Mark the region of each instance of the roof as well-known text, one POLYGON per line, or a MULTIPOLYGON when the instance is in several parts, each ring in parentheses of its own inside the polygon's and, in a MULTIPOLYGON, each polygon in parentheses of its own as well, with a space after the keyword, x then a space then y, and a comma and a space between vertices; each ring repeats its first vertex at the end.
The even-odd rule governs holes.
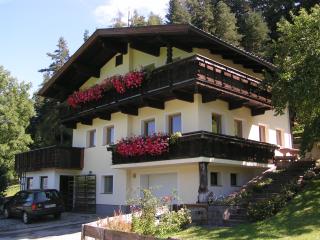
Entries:
POLYGON ((91 36, 70 58, 39 91, 38 94, 44 96, 63 100, 75 90, 79 88, 88 78, 92 76, 99 77, 101 67, 114 56, 118 53, 127 53, 128 42, 132 48, 157 56, 159 55, 160 47, 164 47, 169 45, 190 52, 194 48, 205 48, 216 54, 220 54, 227 59, 231 59, 236 63, 242 64, 246 67, 251 68, 255 71, 260 72, 264 69, 273 71, 277 68, 271 63, 258 56, 243 50, 226 42, 221 39, 199 29, 189 24, 174 24, 170 25, 158 25, 138 27, 111 28, 97 29, 91 36))

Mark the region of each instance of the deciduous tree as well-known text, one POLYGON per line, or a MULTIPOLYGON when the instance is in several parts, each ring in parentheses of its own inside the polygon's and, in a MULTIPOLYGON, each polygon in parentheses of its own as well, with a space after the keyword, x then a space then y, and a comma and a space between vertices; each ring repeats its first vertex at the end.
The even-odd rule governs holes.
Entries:
POLYGON ((320 6, 316 5, 309 14, 305 9, 300 11, 298 15, 292 15, 292 23, 283 19, 278 25, 279 38, 274 45, 275 62, 279 69, 275 75, 268 78, 267 83, 272 86, 273 104, 277 113, 282 113, 288 105, 296 115, 296 120, 305 127, 303 138, 305 140, 301 148, 305 149, 311 146, 314 140, 319 139, 320 135, 320 129, 319 125, 320 121, 320 65, 319 61, 320 57, 320 6))
POLYGON ((21 152, 28 150, 28 147, 32 142, 30 135, 26 133, 26 129, 29 125, 30 119, 34 114, 33 103, 29 96, 30 85, 23 82, 19 82, 14 78, 0 65, 0 181, 0 194, 3 190, 3 186, 7 185, 2 181, 6 181, 8 178, 13 178, 14 172, 13 170, 14 166, 14 155, 21 152), (6 172, 5 176, 1 176, 5 172, 6 172))

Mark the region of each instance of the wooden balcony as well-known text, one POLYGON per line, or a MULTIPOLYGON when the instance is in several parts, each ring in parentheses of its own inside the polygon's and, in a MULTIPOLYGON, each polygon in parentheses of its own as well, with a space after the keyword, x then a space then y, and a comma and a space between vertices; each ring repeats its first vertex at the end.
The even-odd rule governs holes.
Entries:
POLYGON ((25 172, 30 171, 35 171, 47 168, 72 169, 83 169, 83 148, 68 147, 56 146, 50 146, 52 147, 41 148, 18 154, 15 157, 15 169, 17 173, 25 172))
POLYGON ((120 164, 137 163, 154 161, 189 158, 202 157, 211 157, 234 160, 263 163, 268 163, 268 160, 272 160, 274 156, 274 152, 277 147, 276 145, 230 136, 203 131, 196 132, 192 132, 183 134, 174 145, 170 145, 169 152, 159 156, 150 156, 126 157, 119 155, 115 150, 117 146, 113 146, 107 149, 112 151, 112 161, 113 165, 120 164))
POLYGON ((229 103, 229 110, 233 110, 245 106, 251 109, 252 115, 264 114, 265 111, 271 109, 271 96, 270 91, 262 88, 261 80, 202 56, 195 55, 163 66, 153 70, 140 88, 130 90, 123 94, 118 94, 113 88, 105 93, 102 99, 82 105, 81 107, 74 109, 70 107, 65 107, 61 113, 62 122, 68 126, 74 127, 77 122, 89 125, 92 125, 92 119, 98 117, 103 119, 110 120, 111 113, 120 111, 127 114, 138 115, 138 108, 147 106, 160 109, 164 109, 164 102, 173 99, 177 99, 193 103, 194 93, 198 93, 202 95, 202 102, 204 103, 221 99, 229 103))

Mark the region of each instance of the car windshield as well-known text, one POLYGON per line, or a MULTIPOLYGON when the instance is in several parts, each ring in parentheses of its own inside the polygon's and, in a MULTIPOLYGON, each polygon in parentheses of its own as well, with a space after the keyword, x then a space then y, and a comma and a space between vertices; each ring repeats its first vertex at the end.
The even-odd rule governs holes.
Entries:
POLYGON ((54 201, 58 199, 58 195, 56 191, 40 191, 42 192, 37 192, 35 196, 35 201, 38 202, 44 202, 53 200, 54 201))

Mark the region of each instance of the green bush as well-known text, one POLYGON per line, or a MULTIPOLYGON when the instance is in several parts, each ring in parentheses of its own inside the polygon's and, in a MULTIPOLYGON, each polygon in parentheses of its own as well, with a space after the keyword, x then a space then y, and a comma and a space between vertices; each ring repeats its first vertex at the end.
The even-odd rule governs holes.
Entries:
POLYGON ((185 208, 183 208, 176 212, 174 211, 169 211, 164 214, 161 216, 157 230, 157 235, 162 236, 169 233, 181 231, 184 228, 189 224, 191 223, 191 215, 189 210, 185 208))
POLYGON ((132 230, 139 234, 145 235, 162 236, 169 233, 179 231, 191 222, 191 215, 189 210, 185 208, 182 208, 178 211, 171 211, 169 210, 172 205, 172 202, 174 198, 173 196, 168 196, 161 199, 161 200, 154 196, 149 189, 143 189, 142 192, 142 197, 138 199, 131 201, 131 205, 136 206, 135 208, 132 208, 132 230), (162 209, 164 212, 157 221, 157 209, 162 209))

